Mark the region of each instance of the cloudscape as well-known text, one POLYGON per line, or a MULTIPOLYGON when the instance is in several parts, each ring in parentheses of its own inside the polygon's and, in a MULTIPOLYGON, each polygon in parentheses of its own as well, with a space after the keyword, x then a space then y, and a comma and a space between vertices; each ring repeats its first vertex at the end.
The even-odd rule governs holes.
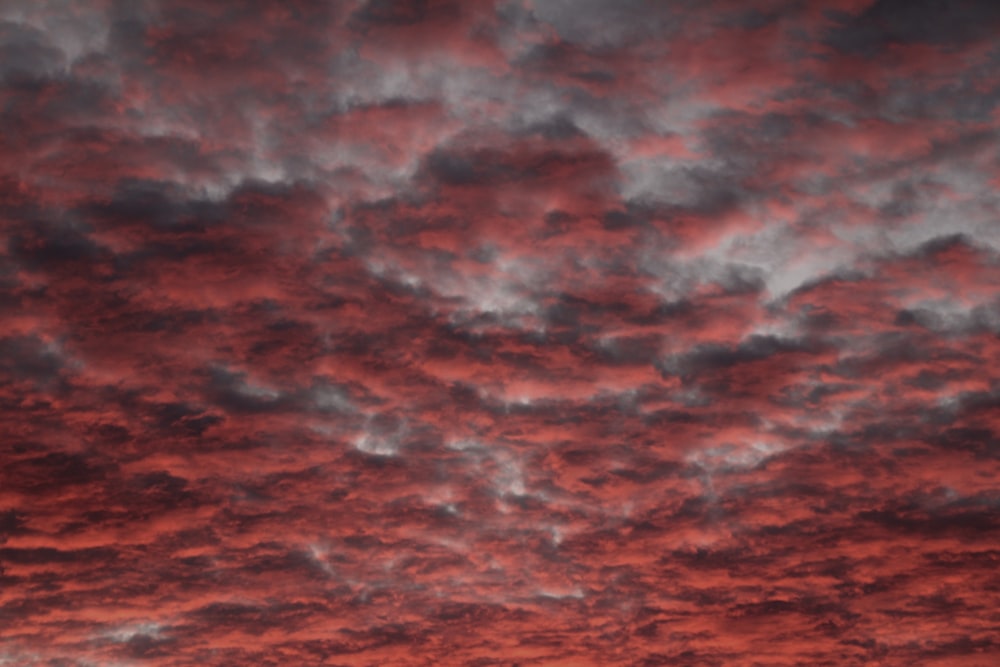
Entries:
POLYGON ((977 0, 0 0, 0 665, 62 667, 534 665, 996 667, 1000 658, 1000 2, 977 0))

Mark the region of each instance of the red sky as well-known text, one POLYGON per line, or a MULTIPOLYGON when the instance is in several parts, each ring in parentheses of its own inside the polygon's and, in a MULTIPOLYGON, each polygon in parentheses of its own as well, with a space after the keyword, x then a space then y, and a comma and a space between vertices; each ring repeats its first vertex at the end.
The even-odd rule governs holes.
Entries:
POLYGON ((990 667, 1000 664, 1000 115, 1000 5, 990 0, 394 0, 8 0, 0 6, 0 663, 46 667, 561 665, 990 667))

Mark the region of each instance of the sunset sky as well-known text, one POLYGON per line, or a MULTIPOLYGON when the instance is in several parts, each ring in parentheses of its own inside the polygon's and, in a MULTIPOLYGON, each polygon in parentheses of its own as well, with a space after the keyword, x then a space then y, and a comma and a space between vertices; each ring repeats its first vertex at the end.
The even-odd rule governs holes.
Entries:
POLYGON ((0 665, 5 667, 360 666, 997 667, 1000 656, 1000 1, 975 0, 0 0, 0 665))

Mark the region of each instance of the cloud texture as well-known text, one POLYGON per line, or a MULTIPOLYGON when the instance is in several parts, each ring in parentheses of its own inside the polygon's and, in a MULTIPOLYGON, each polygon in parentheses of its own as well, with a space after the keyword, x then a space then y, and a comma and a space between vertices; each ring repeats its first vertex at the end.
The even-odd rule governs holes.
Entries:
POLYGON ((281 665, 848 665, 986 667, 1000 663, 1000 231, 999 9, 987 0, 710 0, 341 0, 16 0, 0 3, 0 526, 0 665, 82 666, 281 665))

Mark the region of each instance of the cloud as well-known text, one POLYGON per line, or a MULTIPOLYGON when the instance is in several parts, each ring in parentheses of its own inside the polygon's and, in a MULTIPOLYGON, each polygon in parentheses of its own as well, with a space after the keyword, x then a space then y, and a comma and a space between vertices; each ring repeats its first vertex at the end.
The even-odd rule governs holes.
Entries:
POLYGON ((0 230, 0 617, 0 663, 35 665, 423 664, 784 664, 983 665, 996 663, 995 587, 1000 380, 1000 236, 997 225, 995 11, 990 3, 846 0, 677 3, 579 1, 115 2, 48 0, 0 7, 0 230))

